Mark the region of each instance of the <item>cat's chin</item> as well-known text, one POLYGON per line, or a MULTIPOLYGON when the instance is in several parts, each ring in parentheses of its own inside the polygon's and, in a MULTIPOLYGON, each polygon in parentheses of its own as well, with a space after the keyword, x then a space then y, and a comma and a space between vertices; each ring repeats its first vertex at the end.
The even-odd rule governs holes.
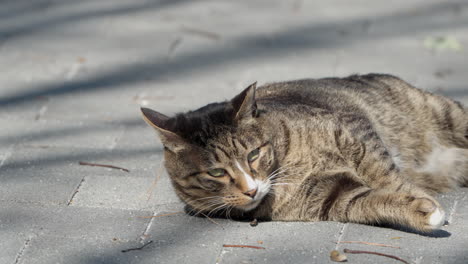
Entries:
POLYGON ((252 200, 252 202, 248 204, 242 206, 238 206, 237 208, 243 211, 247 212, 252 210, 258 207, 261 202, 261 200, 252 200))

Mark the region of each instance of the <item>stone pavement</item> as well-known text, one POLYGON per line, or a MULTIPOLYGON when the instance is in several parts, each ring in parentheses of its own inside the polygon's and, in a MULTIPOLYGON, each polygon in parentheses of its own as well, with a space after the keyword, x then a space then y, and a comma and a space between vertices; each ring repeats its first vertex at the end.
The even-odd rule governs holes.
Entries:
MULTIPOLYGON (((394 1, 348 0, 311 1, 303 0, 236 1, 224 0, 85 0, 81 1, 65 0, 3 0, 0 5, 0 264, 42 263, 329 263, 330 250, 346 248, 377 251, 398 256, 412 263, 468 263, 468 189, 463 189, 439 196, 447 211, 449 224, 429 237, 388 228, 330 222, 310 223, 263 223, 251 228, 248 223, 217 219, 216 224, 206 219, 187 216, 181 212, 182 206, 173 193, 166 174, 161 169, 162 147, 151 128, 147 127, 140 117, 139 106, 148 106, 167 114, 171 114, 229 98, 254 81, 260 84, 273 81, 378 72, 395 74, 419 87, 449 96, 468 104, 468 0, 398 0, 394 1), (129 172, 99 167, 79 166, 80 161, 115 165, 126 168, 129 172), (365 245, 336 243, 352 240, 391 244, 401 249, 365 245), (223 248, 222 244, 241 244, 261 246, 266 250, 243 248, 223 248), (140 250, 121 251, 141 246, 150 241, 154 241, 140 250)), ((348 255, 349 263, 400 263, 395 260, 373 255, 348 255)))

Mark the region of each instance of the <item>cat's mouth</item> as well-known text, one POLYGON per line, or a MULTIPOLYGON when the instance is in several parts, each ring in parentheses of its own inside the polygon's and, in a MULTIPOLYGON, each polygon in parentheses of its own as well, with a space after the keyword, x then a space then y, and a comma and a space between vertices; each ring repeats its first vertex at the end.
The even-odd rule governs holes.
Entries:
POLYGON ((256 208, 270 191, 271 187, 271 183, 258 180, 255 180, 255 181, 257 185, 257 191, 254 197, 251 198, 250 202, 244 205, 238 206, 239 209, 246 211, 250 211, 256 208))

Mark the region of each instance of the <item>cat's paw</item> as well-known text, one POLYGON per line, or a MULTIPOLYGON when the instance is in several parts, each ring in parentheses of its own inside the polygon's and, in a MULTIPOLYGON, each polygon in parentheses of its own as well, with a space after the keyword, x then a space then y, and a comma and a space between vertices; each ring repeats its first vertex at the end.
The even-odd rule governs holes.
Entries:
POLYGON ((433 201, 427 198, 415 198, 412 203, 414 209, 416 214, 415 215, 418 219, 419 224, 421 229, 427 231, 433 230, 439 228, 444 224, 445 220, 445 213, 441 207, 433 201))

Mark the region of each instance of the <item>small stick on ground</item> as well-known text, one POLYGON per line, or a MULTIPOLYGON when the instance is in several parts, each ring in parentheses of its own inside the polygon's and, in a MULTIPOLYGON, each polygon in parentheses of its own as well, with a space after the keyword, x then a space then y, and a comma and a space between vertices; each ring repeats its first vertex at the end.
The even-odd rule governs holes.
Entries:
POLYGON ((123 250, 120 251, 123 253, 125 253, 130 251, 141 250, 147 246, 148 245, 152 243, 153 242, 152 240, 150 241, 145 244, 141 246, 136 248, 132 248, 123 250))
POLYGON ((344 253, 355 254, 370 254, 382 256, 394 259, 402 262, 406 264, 408 264, 410 263, 396 256, 386 254, 377 252, 369 251, 353 250, 347 249, 343 249, 344 253))
POLYGON ((347 256, 343 254, 341 254, 338 250, 334 250, 330 252, 330 259, 335 262, 346 262, 347 260, 347 256))
POLYGON ((219 34, 203 30, 195 28, 184 26, 182 26, 182 31, 191 34, 196 35, 210 39, 215 40, 220 40, 221 38, 221 36, 219 34))
POLYGON ((124 168, 111 165, 102 164, 90 163, 81 161, 80 160, 79 165, 91 166, 102 167, 108 168, 121 170, 126 172, 130 172, 129 170, 124 168))
POLYGON ((244 248, 262 249, 264 249, 266 248, 258 246, 244 245, 235 245, 223 244, 223 247, 229 247, 244 248))
POLYGON ((164 214, 155 216, 139 216, 138 218, 148 219, 152 218, 156 218, 161 217, 173 215, 181 213, 184 213, 181 211, 177 212, 176 212, 164 214))
POLYGON ((366 242, 362 241, 339 241, 336 243, 347 243, 352 244, 350 243, 361 244, 370 245, 374 246, 387 247, 400 249, 400 247, 396 246, 389 245, 377 243, 366 242))

